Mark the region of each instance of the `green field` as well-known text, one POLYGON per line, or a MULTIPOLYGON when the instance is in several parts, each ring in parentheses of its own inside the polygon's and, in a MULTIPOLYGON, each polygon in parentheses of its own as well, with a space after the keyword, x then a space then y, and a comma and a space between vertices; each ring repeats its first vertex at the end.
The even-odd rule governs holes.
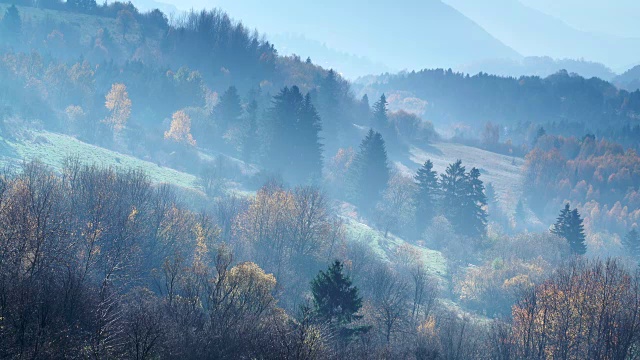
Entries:
POLYGON ((23 161, 37 160, 57 170, 61 168, 65 159, 70 156, 79 156, 84 163, 110 167, 121 170, 132 169, 138 169, 144 171, 152 182, 172 184, 190 190, 199 190, 198 180, 196 176, 165 167, 127 155, 93 145, 82 142, 70 136, 44 131, 35 131, 30 133, 21 140, 4 140, 3 150, 0 156, 0 163, 4 166, 14 166, 23 161))

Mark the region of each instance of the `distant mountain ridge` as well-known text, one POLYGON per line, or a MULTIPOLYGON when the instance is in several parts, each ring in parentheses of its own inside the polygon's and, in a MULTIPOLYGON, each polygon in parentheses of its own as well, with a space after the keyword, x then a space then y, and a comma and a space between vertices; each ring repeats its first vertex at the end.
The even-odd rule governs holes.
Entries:
POLYGON ((617 71, 624 71, 631 64, 637 63, 640 58, 640 38, 626 38, 575 29, 560 19, 546 14, 528 6, 517 0, 488 0, 484 1, 452 0, 445 0, 445 2, 476 22, 486 30, 504 43, 525 56, 548 56, 560 59, 566 58, 581 59, 603 63, 617 71))

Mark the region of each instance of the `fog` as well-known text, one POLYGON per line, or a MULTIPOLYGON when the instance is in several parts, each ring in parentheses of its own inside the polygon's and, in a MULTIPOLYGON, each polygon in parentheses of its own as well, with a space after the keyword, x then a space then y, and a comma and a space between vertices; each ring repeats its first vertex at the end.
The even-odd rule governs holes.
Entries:
MULTIPOLYGON (((555 44, 541 38, 541 52, 525 57, 459 10, 437 1, 416 3, 407 8, 357 2, 309 7, 309 3, 272 2, 268 10, 262 2, 220 3, 221 8, 165 14, 152 2, 99 4, 92 0, 0 2, 0 359, 76 359, 629 359, 637 357, 640 346, 640 276, 637 271, 640 258, 640 100, 638 67, 617 71, 594 59, 554 58, 555 44), (423 13, 446 15, 438 21, 423 21, 423 13)), ((603 48, 601 56, 619 57, 603 48)))

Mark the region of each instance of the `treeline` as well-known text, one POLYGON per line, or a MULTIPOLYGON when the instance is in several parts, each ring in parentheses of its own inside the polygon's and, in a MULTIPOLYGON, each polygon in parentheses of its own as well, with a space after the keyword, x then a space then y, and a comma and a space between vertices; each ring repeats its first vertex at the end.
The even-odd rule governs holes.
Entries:
POLYGON ((591 132, 628 146, 638 147, 640 128, 634 120, 640 110, 640 91, 631 92, 617 89, 614 85, 597 78, 588 79, 562 71, 548 77, 526 76, 518 78, 497 76, 481 73, 472 76, 443 69, 435 69, 392 75, 387 74, 373 79, 363 89, 370 94, 380 93, 409 92, 404 97, 416 97, 428 104, 424 110, 431 121, 444 124, 463 123, 475 130, 463 135, 474 138, 474 131, 481 130, 488 121, 507 128, 506 138, 516 143, 530 145, 539 126, 543 126, 552 134, 570 136, 574 134, 591 132))

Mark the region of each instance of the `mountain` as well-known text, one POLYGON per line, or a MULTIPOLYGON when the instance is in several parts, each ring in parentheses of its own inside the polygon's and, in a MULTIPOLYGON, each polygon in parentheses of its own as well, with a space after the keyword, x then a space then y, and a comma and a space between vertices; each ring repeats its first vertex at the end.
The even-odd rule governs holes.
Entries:
POLYGON ((640 13, 640 3, 636 0, 592 0, 588 1, 578 0, 519 0, 524 4, 545 13, 561 19, 568 24, 577 29, 585 31, 604 33, 614 35, 621 37, 640 37, 640 27, 637 26, 637 14, 640 13))
POLYGON ((255 27, 272 36, 289 33, 298 33, 338 51, 372 59, 395 69, 419 69, 429 67, 449 67, 494 58, 520 58, 518 53, 495 38, 477 24, 453 8, 438 0, 428 0, 417 2, 403 0, 392 4, 359 0, 348 1, 328 0, 322 2, 322 6, 311 6, 311 1, 284 0, 270 3, 260 0, 216 0, 209 4, 223 9, 235 18, 239 18, 251 28, 255 27))
POLYGON ((615 69, 627 68, 628 64, 635 63, 640 59, 640 38, 627 38, 593 32, 582 31, 572 27, 558 18, 546 14, 528 6, 517 0, 488 0, 480 2, 463 0, 445 0, 448 4, 473 20, 505 44, 526 56, 539 56, 543 55, 558 58, 586 59, 602 63, 615 69))

